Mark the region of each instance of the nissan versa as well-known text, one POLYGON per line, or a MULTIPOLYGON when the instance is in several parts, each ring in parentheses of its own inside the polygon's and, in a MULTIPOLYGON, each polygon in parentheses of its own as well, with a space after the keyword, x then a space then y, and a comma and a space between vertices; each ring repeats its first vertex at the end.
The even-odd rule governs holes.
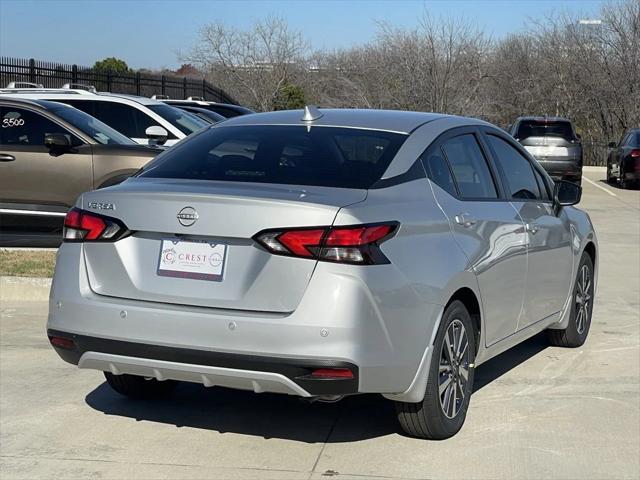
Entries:
POLYGON ((474 367, 547 328, 551 344, 574 348, 583 344, 589 331, 597 273, 597 241, 589 215, 571 206, 580 200, 581 187, 567 181, 554 184, 522 146, 497 127, 475 119, 426 113, 366 110, 320 110, 310 106, 303 111, 284 111, 236 117, 203 130, 158 156, 135 177, 117 186, 83 194, 68 214, 51 292, 48 331, 50 342, 63 359, 82 368, 102 370, 113 390, 133 398, 167 395, 178 380, 262 392, 276 392, 329 402, 357 393, 378 393, 395 402, 401 427, 410 435, 437 440, 455 435, 464 422, 473 387, 474 367))

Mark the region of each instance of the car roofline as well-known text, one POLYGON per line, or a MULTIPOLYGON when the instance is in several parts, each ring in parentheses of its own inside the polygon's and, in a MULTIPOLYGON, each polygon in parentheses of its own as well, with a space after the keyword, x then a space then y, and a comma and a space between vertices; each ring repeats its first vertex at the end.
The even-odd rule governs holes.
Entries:
POLYGON ((554 116, 521 116, 516 119, 516 121, 530 120, 539 121, 563 121, 574 124, 573 123, 573 121, 568 118, 564 117, 554 116))
POLYGON ((448 115, 437 113, 391 110, 365 109, 319 109, 313 107, 317 115, 313 120, 306 119, 304 110, 287 110, 257 113, 232 117, 225 121, 224 127, 247 125, 271 125, 290 126, 359 128, 365 130, 387 131, 402 134, 410 134, 419 127, 433 120, 451 117, 448 115))
MULTIPOLYGON (((320 124, 316 125, 306 125, 310 128, 338 128, 358 130, 377 131, 398 134, 407 136, 411 134, 411 131, 405 131, 382 128, 350 125, 346 124, 320 124)), ((237 124, 227 124, 228 118, 223 124, 222 121, 219 125, 215 125, 214 128, 244 127, 247 126, 269 126, 290 127, 288 126, 296 127, 305 126, 304 124, 294 123, 257 122, 237 124)))

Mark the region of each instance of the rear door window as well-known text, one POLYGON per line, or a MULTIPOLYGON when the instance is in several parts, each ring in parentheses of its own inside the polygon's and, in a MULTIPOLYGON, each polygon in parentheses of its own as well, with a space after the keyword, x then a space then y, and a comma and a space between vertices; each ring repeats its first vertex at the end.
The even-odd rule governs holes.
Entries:
MULTIPOLYGON (((485 157, 473 134, 463 134, 445 141, 441 148, 450 167, 460 197, 466 199, 494 199, 498 197, 497 190, 485 157)), ((438 174, 443 182, 448 182, 445 172, 442 168, 438 174)), ((439 163, 438 159, 429 161, 430 166, 432 162, 439 163)))
POLYGON ((448 164, 439 148, 427 156, 426 160, 424 161, 428 176, 433 182, 453 196, 457 196, 457 191, 448 164))
POLYGON ((403 134, 380 131, 332 127, 274 126, 234 126, 213 128, 197 134, 192 140, 173 147, 162 154, 142 171, 141 177, 152 177, 306 185, 351 188, 369 188, 381 177, 407 136, 403 134))
POLYGON ((506 141, 494 135, 490 134, 486 136, 493 151, 496 162, 500 167, 508 183, 509 191, 509 195, 514 199, 524 200, 533 199, 541 199, 540 191, 534 173, 533 168, 528 159, 523 156, 520 152, 506 141))

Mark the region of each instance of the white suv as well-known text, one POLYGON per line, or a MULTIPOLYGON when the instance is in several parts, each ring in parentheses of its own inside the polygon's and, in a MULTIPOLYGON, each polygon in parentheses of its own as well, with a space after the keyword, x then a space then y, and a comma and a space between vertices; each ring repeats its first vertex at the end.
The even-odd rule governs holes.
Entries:
POLYGON ((140 144, 158 143, 170 146, 192 133, 210 125, 204 121, 190 113, 149 98, 123 94, 118 94, 71 88, 52 89, 44 88, 38 88, 10 89, 0 89, 0 96, 28 99, 50 100, 68 104, 89 114, 140 144))

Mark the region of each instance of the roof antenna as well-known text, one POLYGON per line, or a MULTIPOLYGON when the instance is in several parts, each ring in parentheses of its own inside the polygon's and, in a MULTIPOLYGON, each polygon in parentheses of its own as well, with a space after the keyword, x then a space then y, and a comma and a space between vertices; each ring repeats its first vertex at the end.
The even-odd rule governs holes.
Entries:
POLYGON ((312 122, 322 117, 323 113, 314 105, 304 106, 304 114, 301 120, 305 122, 312 122))

